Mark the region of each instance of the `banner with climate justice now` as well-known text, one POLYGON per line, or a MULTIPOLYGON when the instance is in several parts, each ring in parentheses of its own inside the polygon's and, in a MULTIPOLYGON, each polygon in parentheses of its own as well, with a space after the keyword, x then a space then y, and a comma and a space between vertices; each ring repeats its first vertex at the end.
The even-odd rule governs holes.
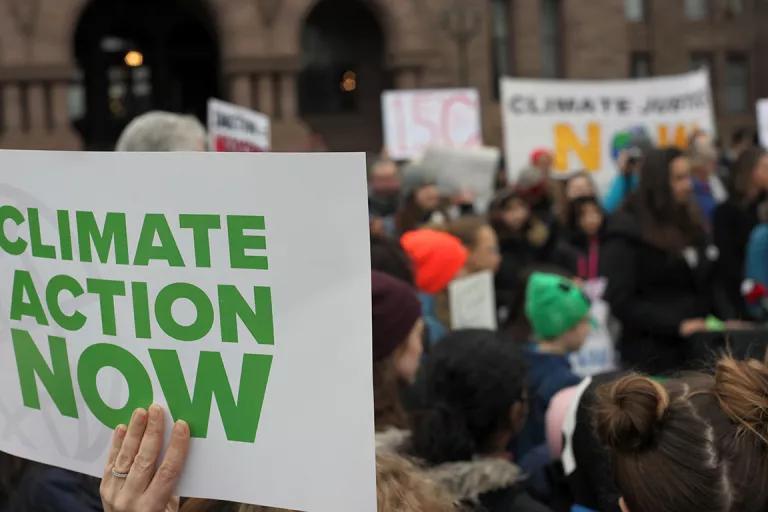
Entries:
POLYGON ((501 102, 507 168, 513 180, 517 171, 527 164, 531 151, 542 146, 554 151, 556 172, 583 170, 590 171, 602 190, 607 188, 617 172, 617 161, 622 151, 638 139, 648 139, 657 145, 686 147, 690 135, 696 128, 715 134, 714 112, 708 70, 702 70, 680 75, 628 80, 550 80, 503 78, 501 82, 501 102))

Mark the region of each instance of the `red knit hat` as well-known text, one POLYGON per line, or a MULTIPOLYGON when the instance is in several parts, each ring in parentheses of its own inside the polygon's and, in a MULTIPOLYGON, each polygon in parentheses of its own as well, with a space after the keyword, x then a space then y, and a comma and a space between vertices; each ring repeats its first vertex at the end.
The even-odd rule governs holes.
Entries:
POLYGON ((538 148, 531 152, 530 157, 530 165, 537 165, 539 159, 544 156, 548 156, 552 157, 552 153, 549 149, 543 148, 538 148))
POLYGON ((401 239, 401 245, 412 261, 414 265, 417 286, 421 291, 431 294, 442 292, 463 267, 468 257, 468 251, 457 238, 447 233, 426 229, 419 229, 405 234, 401 239))

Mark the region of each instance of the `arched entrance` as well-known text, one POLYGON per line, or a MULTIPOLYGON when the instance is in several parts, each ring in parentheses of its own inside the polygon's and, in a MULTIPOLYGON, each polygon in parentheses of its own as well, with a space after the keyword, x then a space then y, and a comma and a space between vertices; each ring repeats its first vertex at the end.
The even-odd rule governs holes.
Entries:
POLYGON ((219 93, 219 60, 218 39, 212 21, 212 14, 203 0, 91 0, 81 15, 75 34, 75 53, 81 76, 84 93, 82 116, 73 123, 82 135, 86 149, 111 150, 124 126, 135 116, 152 109, 159 109, 193 114, 204 121, 207 99, 219 93))
POLYGON ((306 18, 302 34, 302 68, 299 78, 299 110, 302 117, 316 134, 320 135, 330 150, 348 151, 352 150, 374 152, 379 151, 382 145, 380 102, 381 92, 391 84, 388 74, 384 69, 385 44, 383 30, 368 0, 320 0, 306 18))

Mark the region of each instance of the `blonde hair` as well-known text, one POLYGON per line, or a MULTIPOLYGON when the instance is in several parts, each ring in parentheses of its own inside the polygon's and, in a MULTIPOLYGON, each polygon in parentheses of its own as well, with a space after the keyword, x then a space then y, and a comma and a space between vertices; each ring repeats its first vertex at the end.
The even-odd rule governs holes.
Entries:
MULTIPOLYGON (((453 502, 446 492, 439 487, 412 463, 404 458, 393 453, 381 453, 376 456, 377 488, 377 508, 379 512, 451 512, 455 510, 453 502)), ((289 512, 284 509, 252 505, 240 505, 238 512, 289 512)))

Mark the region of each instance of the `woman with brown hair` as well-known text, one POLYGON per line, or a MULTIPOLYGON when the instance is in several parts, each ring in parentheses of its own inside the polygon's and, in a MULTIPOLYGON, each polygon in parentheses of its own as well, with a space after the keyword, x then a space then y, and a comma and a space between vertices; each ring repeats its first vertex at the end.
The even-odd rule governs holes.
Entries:
POLYGON ((405 429, 408 425, 408 419, 401 401, 401 393, 404 387, 410 385, 415 379, 420 362, 423 349, 423 334, 424 326, 421 316, 421 305, 415 291, 405 283, 388 275, 372 271, 373 372, 374 412, 376 432, 392 429, 405 429))
POLYGON ((720 271, 729 299, 743 317, 748 316, 740 294, 744 273, 746 247, 751 232, 758 223, 758 206, 768 195, 768 153, 760 148, 751 148, 742 153, 734 166, 731 177, 730 198, 715 210, 713 224, 713 232, 714 240, 720 252, 720 271))
POLYGON ((624 325, 618 349, 625 365, 653 373, 661 373, 680 369, 687 359, 686 340, 692 335, 709 330, 705 319, 712 315, 727 319, 732 317, 716 281, 717 248, 712 245, 692 197, 691 169, 688 159, 676 148, 650 151, 645 158, 638 189, 622 209, 609 221, 601 254, 602 274, 609 279, 605 297, 613 313, 624 325))
POLYGON ((596 411, 595 424, 600 438, 610 449, 615 480, 622 495, 620 506, 623 512, 762 512, 768 509, 768 415, 768 368, 757 360, 739 361, 726 357, 717 362, 714 375, 695 374, 662 383, 636 374, 627 376, 601 389, 596 411))

